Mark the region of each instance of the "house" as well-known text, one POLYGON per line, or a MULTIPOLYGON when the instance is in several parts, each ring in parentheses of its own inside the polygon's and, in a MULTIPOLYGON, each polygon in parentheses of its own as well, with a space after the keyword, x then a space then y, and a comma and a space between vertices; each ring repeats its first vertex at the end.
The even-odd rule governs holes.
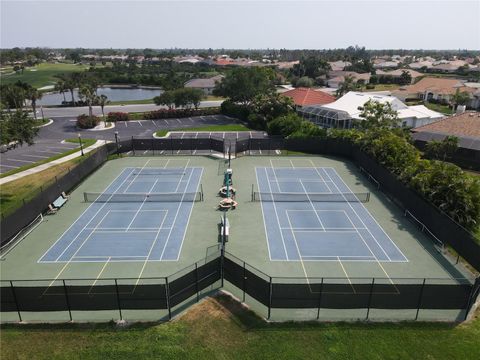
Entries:
POLYGON ((473 167, 478 170, 480 169, 480 112, 468 111, 413 129, 412 130, 412 137, 415 141, 415 145, 422 149, 429 142, 433 140, 441 141, 448 136, 454 136, 458 138, 458 150, 454 155, 454 160, 463 165, 473 167))
POLYGON ((330 62, 329 63, 330 66, 332 71, 342 71, 347 67, 352 65, 352 63, 347 61, 343 61, 339 60, 340 61, 330 62))
POLYGON ((388 68, 391 69, 397 68, 399 64, 399 62, 395 61, 381 61, 377 62, 374 62, 373 67, 376 69, 388 68))
POLYGON ((451 78, 441 78, 425 77, 416 83, 393 91, 393 95, 404 101, 408 99, 417 99, 425 101, 433 101, 447 104, 451 102, 453 96, 457 90, 469 93, 471 100, 466 106, 473 109, 480 109, 480 89, 474 85, 478 83, 466 83, 460 80, 451 78))
POLYGON ((215 87, 216 83, 220 82, 223 78, 225 76, 221 75, 218 75, 211 78, 202 78, 192 79, 188 81, 184 84, 184 87, 190 88, 194 88, 202 90, 205 95, 209 95, 212 94, 213 90, 215 87))
POLYGON ((377 76, 390 76, 393 78, 399 78, 401 77, 403 72, 405 71, 409 73, 412 79, 412 83, 414 83, 417 78, 425 75, 421 73, 411 69, 407 69, 403 68, 401 69, 400 69, 389 71, 377 70, 376 73, 377 76))
POLYGON ((300 108, 304 106, 315 105, 322 105, 330 103, 335 101, 335 97, 319 90, 315 90, 310 88, 299 87, 299 88, 292 89, 284 92, 280 95, 288 97, 292 99, 297 108, 300 108))
POLYGON ((357 82, 360 81, 364 83, 364 84, 368 84, 370 80, 371 74, 369 73, 360 73, 349 71, 329 71, 328 76, 330 77, 327 81, 328 88, 329 87, 334 88, 338 88, 343 81, 344 81, 346 76, 352 76, 357 82))
POLYGON ((334 102, 324 105, 318 106, 306 106, 297 110, 300 115, 318 125, 327 128, 350 128, 354 126, 356 122, 364 120, 360 117, 361 111, 358 109, 370 100, 382 103, 390 103, 392 109, 397 111, 401 123, 399 125, 403 127, 410 127, 414 128, 420 126, 436 121, 444 117, 444 115, 429 109, 422 105, 412 106, 408 106, 395 97, 378 93, 369 93, 355 92, 351 91, 346 94, 334 102))

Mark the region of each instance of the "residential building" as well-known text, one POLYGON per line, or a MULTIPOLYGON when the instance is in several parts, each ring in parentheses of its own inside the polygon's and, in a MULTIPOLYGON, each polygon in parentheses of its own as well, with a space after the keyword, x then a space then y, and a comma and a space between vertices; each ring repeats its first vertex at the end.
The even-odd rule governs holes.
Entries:
POLYGON ((413 128, 427 124, 438 120, 444 117, 443 114, 430 110, 422 105, 412 106, 408 106, 395 97, 376 93, 369 93, 355 92, 351 91, 332 103, 319 106, 306 106, 298 110, 298 113, 305 118, 322 127, 329 128, 349 128, 354 127, 356 122, 363 121, 363 119, 360 115, 362 111, 358 109, 370 100, 382 103, 390 103, 392 109, 397 111, 400 122, 400 126, 413 128))
POLYGON ((421 73, 411 69, 401 68, 403 69, 399 69, 390 71, 377 70, 376 73, 377 76, 390 76, 393 78, 399 78, 401 77, 403 72, 405 71, 409 73, 412 79, 412 83, 414 83, 417 78, 425 75, 421 73))
POLYGON ((408 99, 416 99, 426 101, 433 101, 447 104, 451 102, 453 96, 457 90, 469 93, 471 100, 466 106, 473 109, 480 109, 480 88, 475 85, 479 83, 467 83, 458 79, 448 78, 441 78, 425 77, 416 83, 399 89, 392 92, 393 95, 404 101, 408 99))
POLYGON ((305 106, 314 105, 322 105, 334 102, 335 101, 335 97, 319 90, 316 90, 309 88, 300 87, 286 91, 281 94, 283 96, 290 97, 293 101, 297 109, 305 106))
POLYGON ((480 112, 468 111, 416 128, 412 130, 412 137, 419 148, 423 148, 429 142, 433 140, 441 141, 448 136, 454 136, 458 138, 458 151, 454 155, 454 159, 458 161, 461 165, 472 166, 477 169, 480 169, 480 112))
POLYGON ((184 87, 190 88, 194 88, 202 90, 205 95, 211 95, 215 87, 216 83, 220 82, 224 76, 222 75, 218 75, 211 78, 202 78, 192 79, 188 81, 184 84, 184 87))
POLYGON ((334 88, 338 88, 341 82, 342 83, 343 82, 346 76, 352 76, 357 82, 360 81, 364 83, 364 84, 368 84, 370 80, 371 74, 369 73, 360 73, 349 71, 329 71, 328 76, 330 77, 327 81, 328 88, 329 87, 334 88))

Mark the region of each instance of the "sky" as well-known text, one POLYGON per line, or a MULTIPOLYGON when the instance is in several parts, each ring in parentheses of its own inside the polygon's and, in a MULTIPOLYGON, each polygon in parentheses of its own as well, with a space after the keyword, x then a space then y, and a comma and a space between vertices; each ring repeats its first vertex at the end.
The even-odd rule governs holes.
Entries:
POLYGON ((480 0, 459 1, 451 0, 420 0, 416 1, 396 0, 368 1, 359 0, 261 1, 244 0, 190 1, 128 1, 124 0, 110 1, 46 1, 0 0, 1 22, 0 47, 5 48, 17 47, 120 48, 201 48, 256 49, 262 48, 313 49, 344 48, 351 45, 364 46, 369 49, 480 49, 480 0))

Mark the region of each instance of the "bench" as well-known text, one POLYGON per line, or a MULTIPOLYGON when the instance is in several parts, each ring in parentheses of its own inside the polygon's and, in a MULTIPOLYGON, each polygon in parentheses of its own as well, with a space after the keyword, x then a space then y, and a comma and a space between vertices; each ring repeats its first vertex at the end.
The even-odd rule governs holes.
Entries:
POLYGON ((58 209, 62 207, 67 201, 67 199, 62 196, 59 196, 52 204, 54 207, 58 209))

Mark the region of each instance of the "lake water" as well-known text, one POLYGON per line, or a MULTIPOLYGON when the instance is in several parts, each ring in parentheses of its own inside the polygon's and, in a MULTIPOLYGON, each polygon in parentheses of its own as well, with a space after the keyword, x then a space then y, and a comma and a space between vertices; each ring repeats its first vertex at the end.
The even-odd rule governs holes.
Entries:
MULTIPOLYGON (((141 100, 150 99, 161 94, 162 90, 158 89, 128 88, 113 88, 105 87, 97 89, 97 93, 99 96, 103 94, 107 96, 109 101, 118 101, 137 100, 141 100)), ((57 93, 53 93, 51 94, 45 94, 41 100, 37 101, 37 105, 60 105, 64 100, 63 94, 57 93)), ((65 95, 66 101, 71 101, 71 96, 70 92, 66 92, 65 95)), ((74 92, 75 101, 79 100, 77 89, 74 92)))

